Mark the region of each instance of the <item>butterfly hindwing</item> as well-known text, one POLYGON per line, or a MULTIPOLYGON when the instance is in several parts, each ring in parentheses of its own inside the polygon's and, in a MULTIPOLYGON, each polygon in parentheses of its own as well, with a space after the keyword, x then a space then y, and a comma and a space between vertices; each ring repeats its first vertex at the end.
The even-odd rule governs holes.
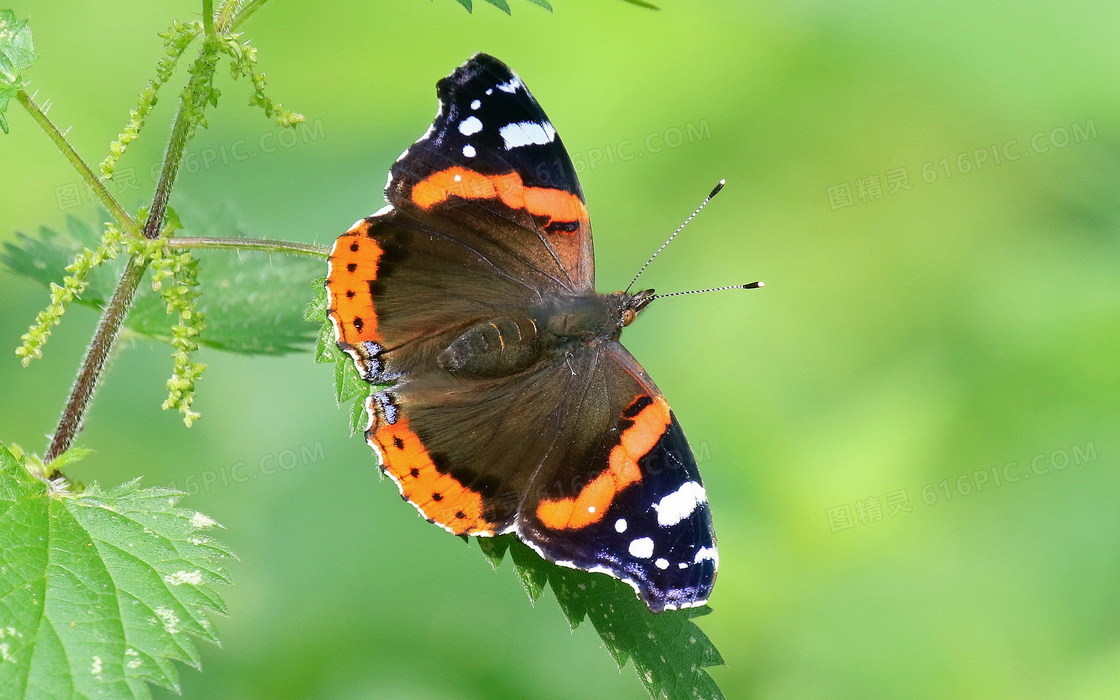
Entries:
POLYGON ((706 601, 714 582, 718 562, 709 506, 697 464, 679 423, 656 386, 622 346, 615 343, 602 355, 600 372, 604 383, 615 387, 607 392, 605 404, 612 407, 601 423, 583 423, 600 437, 592 449, 560 462, 554 472, 539 471, 521 508, 518 525, 520 538, 550 560, 565 566, 607 573, 630 584, 653 611, 694 606, 706 601))

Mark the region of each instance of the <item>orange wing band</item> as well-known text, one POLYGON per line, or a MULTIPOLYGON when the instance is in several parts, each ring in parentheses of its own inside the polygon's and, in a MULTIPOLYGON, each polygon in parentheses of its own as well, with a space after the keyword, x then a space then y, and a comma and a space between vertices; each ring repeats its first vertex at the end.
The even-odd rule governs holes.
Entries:
MULTIPOLYGON (((465 486, 451 475, 438 470, 418 435, 412 430, 406 417, 400 415, 391 425, 382 418, 375 418, 377 427, 368 433, 368 441, 381 455, 384 469, 396 482, 403 497, 415 506, 423 516, 457 535, 492 535, 495 531, 495 524, 487 521, 483 514, 483 503, 481 495, 465 486)), ((371 398, 370 411, 376 411, 375 401, 371 398)))
POLYGON ((633 424, 621 433, 619 443, 610 451, 608 467, 582 488, 579 494, 571 498, 541 500, 536 511, 537 518, 547 527, 555 530, 578 529, 600 521, 604 516, 616 496, 629 486, 642 480, 638 461, 655 447, 671 422, 669 406, 660 395, 631 419, 633 424))
POLYGON ((326 283, 330 294, 330 316, 336 327, 340 341, 354 346, 363 341, 380 342, 377 317, 369 291, 369 282, 377 278, 378 266, 382 251, 376 240, 367 236, 370 224, 363 219, 337 239, 329 259, 329 278, 326 283))
MULTIPOLYGON (((456 166, 435 173, 414 185, 410 196, 414 203, 424 209, 429 209, 453 196, 468 199, 497 199, 510 208, 524 210, 533 215, 547 217, 552 221, 571 222, 581 222, 589 219, 586 207, 577 195, 559 189, 526 186, 518 172, 499 175, 488 175, 456 166)), ((561 232, 572 235, 573 230, 561 232)))

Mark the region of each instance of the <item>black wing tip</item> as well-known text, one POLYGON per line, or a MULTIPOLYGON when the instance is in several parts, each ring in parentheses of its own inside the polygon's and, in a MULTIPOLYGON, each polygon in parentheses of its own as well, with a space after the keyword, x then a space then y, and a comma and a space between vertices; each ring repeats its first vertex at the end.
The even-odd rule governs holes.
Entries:
POLYGON ((493 56, 493 55, 483 52, 477 52, 463 64, 464 66, 476 63, 487 63, 505 66, 506 64, 493 56))
POLYGON ((484 72, 491 74, 507 75, 511 78, 515 75, 510 67, 502 61, 484 52, 477 52, 444 79, 454 85, 463 85, 469 82, 484 72))

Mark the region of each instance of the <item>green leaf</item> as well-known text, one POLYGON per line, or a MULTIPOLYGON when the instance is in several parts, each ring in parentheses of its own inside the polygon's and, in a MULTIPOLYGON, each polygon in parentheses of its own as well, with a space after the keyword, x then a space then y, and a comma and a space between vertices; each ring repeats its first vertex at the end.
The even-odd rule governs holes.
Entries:
MULTIPOLYGON (((14 241, 5 242, 0 250, 0 261, 14 272, 46 285, 61 280, 65 273, 65 269, 82 249, 96 247, 99 241, 100 232, 87 223, 73 217, 67 217, 65 232, 60 232, 41 226, 38 236, 34 237, 18 232, 14 241)), ((112 294, 120 268, 119 264, 96 267, 89 272, 87 278, 89 285, 79 302, 100 308, 112 294)))
POLYGON ((20 73, 32 65, 38 56, 34 51, 33 39, 27 20, 18 20, 12 10, 0 10, 0 79, 4 79, 11 83, 16 82, 20 73))
POLYGON ((683 698, 720 699, 725 697, 704 668, 723 664, 722 656, 692 619, 712 612, 708 607, 652 614, 629 586, 609 576, 562 567, 544 560, 512 534, 495 538, 478 538, 479 546, 496 568, 507 546, 520 579, 534 601, 539 596, 545 581, 549 584, 573 630, 586 619, 590 621, 620 668, 630 661, 650 696, 654 698, 683 698))
POLYGON ((493 568, 497 569, 500 565, 509 546, 510 538, 506 537, 479 537, 477 541, 481 550, 486 557, 493 568))
POLYGON ((19 88, 13 86, 0 84, 0 130, 6 134, 9 133, 9 127, 5 117, 5 113, 11 100, 18 95, 19 88))
POLYGON ((0 631, 0 687, 6 697, 150 697, 149 683, 179 692, 176 660, 198 668, 199 656, 193 637, 217 643, 206 612, 225 613, 225 605, 213 586, 230 581, 222 563, 233 555, 205 532, 218 524, 200 513, 176 507, 182 493, 164 488, 140 488, 135 480, 105 491, 94 485, 78 491, 61 480, 46 482, 29 473, 29 458, 17 457, 0 443, 0 631))
MULTIPOLYGON (((313 259, 251 251, 197 251, 200 261, 198 310, 206 314, 206 330, 196 341, 201 345, 237 353, 274 355, 301 350, 314 339, 315 325, 304 320, 301 311, 311 295, 305 283, 322 273, 324 265, 313 259)), ((15 242, 5 242, 0 253, 0 261, 17 273, 47 285, 61 279, 74 256, 85 247, 96 247, 99 233, 90 225, 70 216, 65 234, 42 227, 37 238, 18 233, 15 242)), ((168 314, 164 300, 147 285, 142 285, 125 326, 135 333, 167 342, 172 338, 172 328, 178 319, 168 314)), ((89 286, 78 302, 102 310, 112 294, 124 262, 123 258, 95 269, 89 275, 89 286)), ((219 214, 214 220, 195 223, 188 227, 192 235, 232 235, 239 229, 229 214, 219 214)))
POLYGON ((349 419, 349 428, 351 436, 355 436, 360 434, 364 434, 368 423, 368 418, 366 408, 366 402, 363 400, 357 400, 352 403, 349 419))
MULTIPOLYGON (((305 289, 305 282, 320 272, 322 264, 312 260, 252 251, 200 251, 196 254, 200 261, 199 281, 202 294, 197 303, 198 310, 206 314, 206 329, 196 340, 201 345, 238 353, 277 355, 300 350, 314 338, 314 327, 304 322, 300 312, 308 297, 299 290, 305 289)), ((127 326, 140 334, 169 341, 174 318, 168 315, 162 299, 144 290, 126 321, 127 326)))
POLYGON ((502 10, 508 14, 512 14, 511 9, 506 0, 484 0, 488 3, 502 10))
POLYGON ((336 398, 340 405, 359 397, 369 396, 370 385, 361 378, 351 359, 340 351, 336 350, 341 359, 335 365, 335 386, 336 398))
POLYGON ((8 134, 9 128, 4 116, 11 99, 17 95, 23 84, 22 71, 31 66, 36 59, 31 31, 26 20, 18 20, 12 10, 0 10, 0 130, 8 134))
POLYGON ((515 572, 520 582, 525 589, 530 601, 535 603, 543 593, 549 573, 547 568, 535 565, 542 559, 529 548, 517 541, 517 546, 512 546, 508 549, 515 566, 515 572))
POLYGON ((325 287, 325 277, 320 276, 311 283, 311 287, 314 291, 314 296, 306 305, 303 316, 305 321, 315 324, 317 328, 314 356, 315 363, 326 363, 335 362, 337 347, 333 338, 333 327, 326 315, 327 305, 327 293, 325 287))
MULTIPOLYGON (((489 4, 500 9, 508 14, 512 14, 510 6, 507 0, 483 0, 489 4)), ((551 4, 546 0, 526 0, 529 2, 545 9, 552 13, 553 10, 551 4)), ((473 12, 473 4, 472 0, 455 0, 469 12, 473 12)))
POLYGON ((90 449, 78 447, 73 447, 64 452, 51 461, 50 466, 50 470, 55 472, 60 471, 71 464, 82 460, 95 452, 90 449))
POLYGON ((304 314, 305 320, 319 324, 319 331, 316 337, 315 363, 333 363, 335 397, 340 408, 352 401, 349 413, 349 427, 351 436, 364 433, 368 420, 365 409, 365 398, 369 396, 372 390, 372 386, 361 378, 350 356, 340 350, 334 338, 333 324, 327 316, 327 294, 324 286, 325 278, 320 277, 312 284, 316 289, 316 297, 307 307, 304 314))
POLYGON ((334 351, 336 358, 334 366, 336 400, 340 407, 345 406, 348 402, 352 402, 349 414, 349 429, 352 436, 364 433, 368 421, 365 408, 366 403, 365 399, 371 394, 372 388, 370 384, 362 380, 353 362, 350 357, 335 347, 334 351))

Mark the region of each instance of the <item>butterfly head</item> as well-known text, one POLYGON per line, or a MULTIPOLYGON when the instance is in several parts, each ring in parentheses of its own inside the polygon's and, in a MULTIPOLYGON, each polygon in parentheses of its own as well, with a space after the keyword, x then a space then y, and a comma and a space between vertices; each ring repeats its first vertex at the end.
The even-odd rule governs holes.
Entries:
POLYGON ((638 315, 655 297, 655 290, 647 289, 632 294, 627 292, 616 292, 608 296, 610 307, 617 310, 612 314, 617 320, 618 329, 631 325, 638 315))

